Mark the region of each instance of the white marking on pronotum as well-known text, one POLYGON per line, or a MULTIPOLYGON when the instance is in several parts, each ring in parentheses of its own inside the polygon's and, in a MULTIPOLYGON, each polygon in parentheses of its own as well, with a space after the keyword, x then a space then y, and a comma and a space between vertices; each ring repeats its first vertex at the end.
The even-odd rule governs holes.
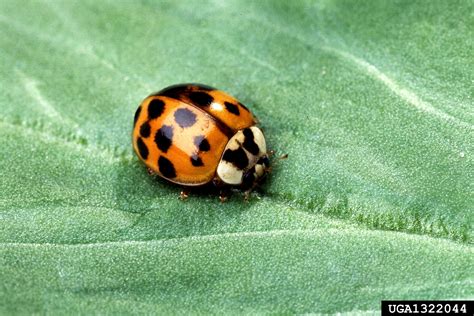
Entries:
POLYGON ((228 184, 234 185, 238 185, 242 183, 243 171, 234 166, 233 164, 223 160, 221 160, 218 165, 217 169, 217 173, 222 181, 228 184))
POLYGON ((250 128, 254 136, 254 141, 257 145, 259 147, 259 151, 258 158, 259 158, 267 152, 265 138, 262 131, 257 127, 255 126, 250 127, 250 128))
POLYGON ((342 57, 354 63, 363 69, 368 74, 380 81, 398 96, 413 106, 422 111, 438 117, 469 129, 474 129, 474 126, 458 119, 436 108, 428 102, 424 101, 413 92, 397 83, 391 78, 376 67, 370 63, 345 51, 340 50, 333 47, 323 46, 325 50, 333 52, 342 57))

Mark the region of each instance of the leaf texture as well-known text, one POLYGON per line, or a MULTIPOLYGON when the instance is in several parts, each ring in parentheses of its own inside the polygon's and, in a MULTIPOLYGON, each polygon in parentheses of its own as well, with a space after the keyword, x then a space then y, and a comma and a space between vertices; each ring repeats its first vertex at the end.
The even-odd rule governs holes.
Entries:
POLYGON ((129 313, 185 314, 190 313, 273 313, 282 314, 360 312, 377 313, 382 299, 429 299, 470 298, 474 297, 472 232, 474 196, 473 135, 474 131, 472 50, 473 44, 472 1, 244 1, 31 1, 19 2, 7 0, 0 3, 0 140, 0 314, 129 313), (270 148, 290 156, 277 164, 265 185, 246 203, 235 193, 228 203, 220 204, 216 195, 198 191, 184 202, 177 199, 180 188, 148 176, 133 152, 130 138, 134 111, 145 96, 164 87, 181 82, 200 82, 225 90, 247 105, 258 117, 270 148))

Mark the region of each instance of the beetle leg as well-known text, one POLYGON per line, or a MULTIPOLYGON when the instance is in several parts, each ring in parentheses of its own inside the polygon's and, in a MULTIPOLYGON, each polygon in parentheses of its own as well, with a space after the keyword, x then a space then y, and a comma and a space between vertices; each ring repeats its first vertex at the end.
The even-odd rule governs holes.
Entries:
POLYGON ((248 203, 250 198, 251 192, 253 188, 251 189, 250 189, 244 192, 244 201, 248 203))
POLYGON ((219 197, 221 203, 225 203, 228 199, 228 196, 224 194, 220 194, 219 197))
POLYGON ((183 201, 187 199, 189 196, 189 192, 184 190, 183 189, 180 193, 179 199, 183 201))
POLYGON ((230 192, 229 188, 224 186, 225 187, 221 187, 219 191, 219 198, 221 203, 222 203, 226 202, 229 198, 230 192))
POLYGON ((245 191, 244 192, 244 200, 245 202, 249 202, 251 195, 252 191, 259 185, 259 182, 257 181, 255 182, 254 182, 250 188, 245 191))
POLYGON ((151 168, 147 168, 147 173, 150 175, 156 175, 156 174, 151 168))

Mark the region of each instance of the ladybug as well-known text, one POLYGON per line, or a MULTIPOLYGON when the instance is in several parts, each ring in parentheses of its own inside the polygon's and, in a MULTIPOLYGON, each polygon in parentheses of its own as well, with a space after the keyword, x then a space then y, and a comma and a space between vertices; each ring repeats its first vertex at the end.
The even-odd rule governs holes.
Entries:
MULTIPOLYGON (((227 198, 224 194, 230 188, 238 188, 245 192, 246 200, 252 190, 270 170, 270 164, 263 132, 256 126, 257 120, 247 107, 225 92, 205 85, 192 83, 169 86, 145 98, 135 113, 132 140, 134 150, 141 161, 145 163, 150 173, 157 174, 169 181, 184 186, 201 186, 211 183, 221 190, 221 202, 227 198)), ((185 199, 188 195, 183 191, 180 196, 185 199)))

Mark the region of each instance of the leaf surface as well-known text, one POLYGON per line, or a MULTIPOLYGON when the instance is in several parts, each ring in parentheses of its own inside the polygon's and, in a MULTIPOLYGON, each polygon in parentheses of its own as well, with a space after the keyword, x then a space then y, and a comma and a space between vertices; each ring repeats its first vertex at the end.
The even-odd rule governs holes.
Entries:
POLYGON ((99 1, 41 1, 3 1, 0 7, 0 71, 1 75, 0 114, 0 313, 242 313, 329 313, 359 311, 378 312, 381 299, 450 299, 474 297, 472 235, 474 166, 473 162, 474 110, 472 101, 473 1, 258 1, 99 1), (145 95, 179 82, 200 82, 223 89, 240 99, 258 116, 270 147, 290 158, 277 164, 263 188, 246 204, 237 193, 224 205, 211 192, 197 193, 184 202, 177 199, 180 188, 148 176, 133 152, 130 137, 134 112, 145 95))

